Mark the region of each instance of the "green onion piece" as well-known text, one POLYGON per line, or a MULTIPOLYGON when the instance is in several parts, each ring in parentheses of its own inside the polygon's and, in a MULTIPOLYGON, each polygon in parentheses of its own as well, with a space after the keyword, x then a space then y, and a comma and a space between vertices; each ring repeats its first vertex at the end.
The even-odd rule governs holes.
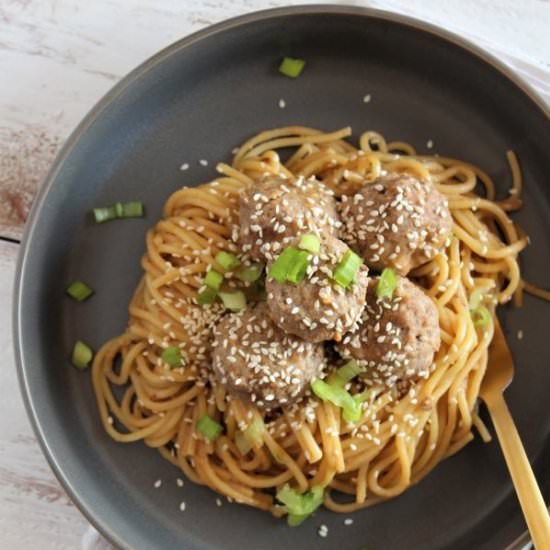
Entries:
POLYGON ((213 441, 218 438, 221 434, 223 430, 223 426, 208 415, 204 415, 198 420, 197 425, 197 430, 203 435, 210 441, 213 441))
POLYGON ((356 254, 351 250, 347 250, 333 273, 333 280, 341 286, 347 288, 354 280, 356 274, 363 262, 362 258, 356 254))
POLYGON ((93 356, 93 352, 91 348, 83 342, 79 340, 75 343, 72 354, 72 362, 74 366, 82 370, 87 368, 92 360, 93 356))
POLYGON ((260 447, 263 441, 263 437, 265 429, 265 426, 262 417, 257 414, 255 414, 253 419, 249 425, 244 429, 244 434, 250 443, 254 447, 260 447))
POLYGON ((303 280, 306 274, 309 263, 309 256, 308 252, 303 251, 299 251, 295 258, 293 263, 290 267, 287 274, 286 280, 293 283, 298 284, 303 280))
POLYGON ((249 282, 251 283, 256 281, 260 278, 262 274, 263 268, 262 264, 253 264, 249 266, 242 266, 236 271, 235 276, 240 280, 244 282, 249 282))
POLYGON ((289 246, 280 254, 270 267, 268 275, 280 283, 284 283, 291 268, 294 264, 296 259, 300 253, 300 251, 294 247, 289 246))
POLYGON ((350 361, 330 375, 328 381, 329 385, 334 385, 342 387, 362 372, 364 370, 359 366, 355 360, 350 360, 350 361))
POLYGON ((66 289, 66 293, 76 301, 81 302, 85 300, 91 296, 94 291, 87 285, 83 282, 78 280, 74 282, 66 289))
POLYGON ((240 265, 240 261, 236 255, 225 251, 221 251, 215 256, 215 261, 221 266, 224 271, 230 271, 236 267, 240 265))
POLYGON ((180 348, 172 346, 164 349, 161 355, 161 359, 166 363, 172 367, 178 367, 182 366, 182 359, 183 359, 180 348))
POLYGON ((341 387, 329 384, 320 379, 316 379, 311 383, 311 387, 316 396, 325 401, 329 401, 343 410, 343 418, 348 422, 357 422, 361 416, 361 406, 356 402, 348 391, 341 387))
POLYGON ((143 203, 139 201, 133 201, 122 204, 122 213, 119 217, 125 218, 142 217, 144 214, 144 210, 143 203))
POLYGON ((485 293, 485 289, 477 288, 472 293, 469 300, 469 308, 470 310, 474 310, 478 308, 481 304, 483 297, 485 293))
POLYGON ((287 521, 289 526, 296 526, 300 524, 316 510, 323 503, 323 488, 320 486, 313 486, 310 490, 303 494, 301 494, 287 484, 277 491, 276 498, 285 505, 285 508, 288 513, 288 517, 287 521))
POLYGON ((353 399, 360 405, 361 405, 368 400, 371 394, 371 390, 368 389, 358 394, 353 395, 353 399))
POLYGON ((217 291, 214 289, 209 287, 205 287, 200 291, 198 292, 197 297, 197 302, 201 305, 210 305, 215 302, 218 295, 217 291))
POLYGON ((484 306, 480 305, 475 309, 471 311, 471 315, 475 326, 484 328, 488 327, 492 320, 491 312, 484 306))
POLYGON ((101 223, 112 220, 117 218, 117 214, 114 206, 110 206, 112 207, 108 207, 94 208, 93 211, 96 224, 97 223, 101 223))
POLYGON ((252 448, 252 446, 245 434, 245 433, 241 431, 237 431, 235 434, 235 443, 240 452, 243 456, 247 454, 252 448))
POLYGON ((321 243, 319 238, 314 234, 307 234, 302 236, 298 245, 300 249, 308 251, 315 254, 319 253, 321 243))
POLYGON ((291 78, 295 78, 300 75, 305 65, 305 60, 299 58, 295 58, 285 57, 282 61, 279 67, 280 73, 291 78))
POLYGON ((123 216, 123 207, 122 203, 118 202, 114 204, 116 215, 118 218, 122 218, 123 216))
POLYGON ((379 299, 386 298, 392 298, 394 292, 397 287, 398 283, 398 277, 393 269, 389 268, 385 268, 380 275, 376 289, 376 294, 379 299))
POLYGON ((246 298, 245 294, 241 291, 235 291, 231 292, 219 292, 219 296, 223 303, 226 308, 233 312, 237 312, 240 311, 246 307, 246 298))
POLYGON ((203 282, 207 287, 211 288, 216 291, 220 289, 222 283, 224 278, 222 274, 212 268, 206 275, 203 282))

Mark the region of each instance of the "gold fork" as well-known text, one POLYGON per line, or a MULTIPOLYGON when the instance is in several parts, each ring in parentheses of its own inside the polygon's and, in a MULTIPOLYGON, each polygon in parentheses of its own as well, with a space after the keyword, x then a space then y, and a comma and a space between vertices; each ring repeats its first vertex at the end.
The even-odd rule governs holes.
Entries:
POLYGON ((550 517, 517 430, 503 395, 504 391, 512 381, 514 373, 512 354, 507 344, 498 319, 495 316, 495 327, 493 339, 489 351, 488 367, 480 389, 480 397, 485 403, 490 413, 501 447, 504 456, 533 542, 537 550, 550 550, 550 517))

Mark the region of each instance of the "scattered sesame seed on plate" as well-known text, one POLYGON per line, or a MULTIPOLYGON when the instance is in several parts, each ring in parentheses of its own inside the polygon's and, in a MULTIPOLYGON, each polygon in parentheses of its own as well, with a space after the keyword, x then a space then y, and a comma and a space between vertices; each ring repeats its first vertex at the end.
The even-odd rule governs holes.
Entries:
POLYGON ((162 481, 159 479, 154 482, 154 488, 160 488, 161 484, 162 486, 162 481))
POLYGON ((180 511, 185 511, 186 507, 186 503, 183 501, 182 501, 179 506, 180 511))
POLYGON ((426 146, 428 149, 432 149, 434 145, 433 139, 432 141, 431 139, 427 141, 426 146))
POLYGON ((182 164, 181 165, 179 169, 182 171, 185 171, 189 169, 189 165, 188 163, 184 163, 182 164))
POLYGON ((286 103, 284 99, 281 98, 278 103, 279 107, 279 108, 284 109, 286 107, 286 103))
POLYGON ((220 498, 216 498, 216 505, 219 507, 223 506, 222 505, 222 500, 220 498))
POLYGON ((348 526, 353 524, 353 519, 351 518, 346 518, 344 521, 344 525, 348 526))
POLYGON ((208 161, 204 159, 200 159, 202 160, 199 160, 199 164, 202 166, 208 166, 208 161))
POLYGON ((370 94, 366 94, 363 98, 363 102, 365 103, 369 103, 371 100, 371 96, 370 94))
POLYGON ((176 481, 178 487, 183 487, 184 485, 184 481, 180 478, 179 477, 176 481))
POLYGON ((328 534, 328 527, 324 524, 323 524, 319 527, 318 531, 318 535, 321 537, 326 538, 328 534))
POLYGON ((518 340, 522 340, 524 335, 523 330, 519 329, 521 330, 518 330, 517 335, 518 340))

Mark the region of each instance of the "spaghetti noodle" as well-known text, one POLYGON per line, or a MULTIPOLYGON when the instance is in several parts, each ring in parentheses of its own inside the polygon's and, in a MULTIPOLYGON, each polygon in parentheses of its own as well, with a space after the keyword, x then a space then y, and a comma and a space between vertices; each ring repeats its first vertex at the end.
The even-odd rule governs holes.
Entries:
MULTIPOLYGON (((218 164, 219 178, 209 183, 176 191, 166 202, 163 217, 147 234, 147 250, 142 260, 144 274, 130 304, 128 330, 106 343, 95 356, 92 378, 102 422, 110 437, 119 442, 143 441, 183 471, 194 482, 204 484, 233 500, 282 515, 273 495, 274 489, 288 482, 302 492, 316 485, 325 487, 324 505, 337 512, 350 512, 398 495, 429 473, 441 460, 457 452, 473 439, 473 425, 486 441, 491 437, 477 414, 478 391, 485 371, 494 325, 477 326, 471 314, 472 300, 482 300, 491 313, 514 296, 520 303, 522 290, 547 297, 546 293, 522 281, 517 256, 528 242, 507 214, 521 206, 522 179, 515 154, 508 152, 513 180, 509 199, 497 202, 494 184, 488 175, 476 166, 452 158, 419 155, 409 143, 389 142, 372 130, 361 135, 358 149, 345 140, 352 133, 349 128, 330 133, 297 126, 262 132, 241 145, 230 164, 218 164), (226 392, 211 376, 208 349, 211 327, 225 311, 219 303, 204 308, 195 301, 205 273, 220 250, 239 252, 231 234, 238 223, 239 193, 261 175, 314 176, 332 189, 337 197, 353 194, 359 187, 387 172, 406 172, 430 182, 447 197, 455 225, 444 252, 409 274, 437 304, 442 343, 429 376, 403 391, 398 388, 371 387, 359 422, 350 425, 341 419, 339 407, 308 394, 299 404, 267 414, 226 392), (236 443, 236 435, 261 418, 266 426, 255 445, 244 453, 236 443), (224 434, 211 443, 196 430, 197 421, 206 413, 224 426, 224 434), (172 368, 161 359, 163 348, 178 346, 187 359, 184 367, 172 368), (280 149, 295 148, 286 162, 281 161, 280 149)), ((359 382, 352 392, 362 390, 359 382)))

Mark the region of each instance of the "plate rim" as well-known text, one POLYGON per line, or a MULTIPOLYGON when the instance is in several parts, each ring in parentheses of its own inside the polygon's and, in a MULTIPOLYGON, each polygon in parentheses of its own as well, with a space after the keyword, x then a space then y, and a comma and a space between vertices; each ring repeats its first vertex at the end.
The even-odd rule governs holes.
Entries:
MULTIPOLYGON (((444 40, 460 48, 495 69, 526 96, 550 122, 550 107, 533 87, 507 65, 489 52, 466 38, 438 26, 407 15, 371 7, 329 4, 308 4, 264 9, 229 18, 194 32, 172 43, 146 59, 124 76, 97 101, 72 131, 55 158, 35 198, 28 218, 20 245, 14 278, 12 314, 12 331, 13 347, 19 387, 26 413, 42 452, 55 476, 79 511, 110 543, 117 547, 126 548, 127 544, 111 526, 99 520, 83 503, 77 483, 66 476, 61 466, 55 449, 51 447, 35 407, 33 392, 27 374, 28 367, 25 363, 21 342, 23 331, 22 320, 24 316, 22 305, 23 295, 22 277, 26 272, 29 249, 44 202, 55 182, 60 171, 80 139, 110 105, 139 79, 164 60, 176 53, 217 34, 256 22, 297 15, 341 15, 370 18, 403 25, 444 40)), ((507 546, 505 550, 517 550, 524 547, 531 539, 526 531, 507 546)))

